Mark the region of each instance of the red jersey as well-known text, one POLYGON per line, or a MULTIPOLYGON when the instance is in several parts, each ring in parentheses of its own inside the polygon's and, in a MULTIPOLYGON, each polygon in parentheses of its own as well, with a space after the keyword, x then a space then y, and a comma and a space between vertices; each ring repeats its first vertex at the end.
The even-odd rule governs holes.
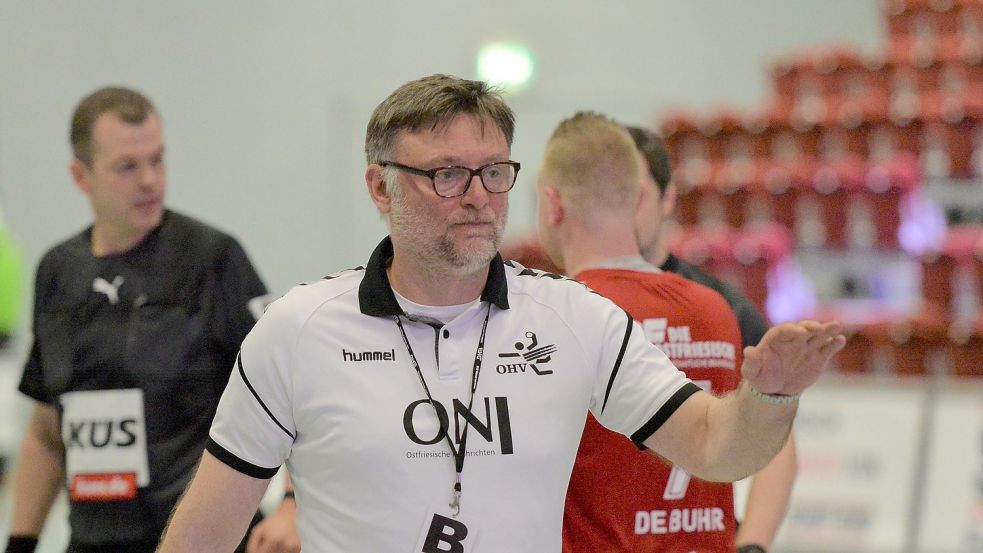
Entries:
MULTIPOLYGON (((640 552, 679 553, 734 552, 736 527, 732 485, 701 481, 649 452, 639 450, 630 440, 601 426, 592 416, 588 417, 566 498, 563 533, 563 553, 640 552)), ((742 361, 741 337, 737 320, 724 298, 714 290, 671 273, 653 273, 620 269, 590 269, 575 277, 626 310, 643 328, 647 337, 696 383, 718 395, 737 388, 740 378, 739 368, 742 361)))

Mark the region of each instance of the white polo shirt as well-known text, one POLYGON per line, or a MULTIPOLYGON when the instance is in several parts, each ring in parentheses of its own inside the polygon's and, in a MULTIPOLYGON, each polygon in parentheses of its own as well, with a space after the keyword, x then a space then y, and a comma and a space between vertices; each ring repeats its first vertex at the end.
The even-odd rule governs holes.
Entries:
POLYGON ((242 345, 240 359, 219 406, 207 450, 234 469, 257 478, 270 477, 285 460, 296 488, 299 530, 305 552, 410 552, 450 550, 448 541, 462 539, 463 552, 559 552, 565 493, 588 410, 606 427, 627 435, 638 445, 654 432, 697 388, 653 346, 623 310, 576 282, 494 259, 481 301, 443 325, 400 319, 435 404, 430 404, 393 317, 402 314, 384 270, 393 248, 388 238, 378 246, 365 269, 349 270, 294 289, 272 304, 242 345), (434 533, 438 520, 447 520, 456 463, 440 428, 447 428, 456 445, 468 425, 460 511, 453 528, 434 533), (487 311, 489 316, 476 391, 469 414, 474 358, 487 311))

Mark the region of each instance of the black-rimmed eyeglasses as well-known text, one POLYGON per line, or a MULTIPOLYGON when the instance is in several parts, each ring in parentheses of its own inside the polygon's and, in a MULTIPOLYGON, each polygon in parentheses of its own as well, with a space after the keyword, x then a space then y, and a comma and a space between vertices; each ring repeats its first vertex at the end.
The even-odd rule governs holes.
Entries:
POLYGON ((490 193, 506 193, 514 186, 520 166, 519 162, 510 161, 489 163, 476 169, 459 166, 448 166, 425 170, 390 161, 385 161, 378 164, 384 167, 390 166, 409 173, 427 177, 431 179, 435 193, 439 196, 447 198, 460 196, 466 193, 469 188, 474 176, 478 176, 486 190, 490 193))

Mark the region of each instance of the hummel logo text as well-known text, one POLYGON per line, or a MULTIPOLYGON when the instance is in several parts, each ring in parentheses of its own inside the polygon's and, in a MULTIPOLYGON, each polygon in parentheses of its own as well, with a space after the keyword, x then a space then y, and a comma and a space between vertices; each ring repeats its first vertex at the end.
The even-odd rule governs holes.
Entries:
POLYGON ((353 352, 349 352, 343 348, 343 360, 347 362, 378 361, 395 361, 395 356, 394 349, 387 351, 375 351, 353 352))

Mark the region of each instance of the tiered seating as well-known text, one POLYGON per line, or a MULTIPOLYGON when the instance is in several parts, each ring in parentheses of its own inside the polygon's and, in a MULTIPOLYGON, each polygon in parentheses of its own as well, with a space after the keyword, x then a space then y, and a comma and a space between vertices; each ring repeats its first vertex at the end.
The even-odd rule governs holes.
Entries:
POLYGON ((670 249, 683 260, 702 267, 743 291, 763 313, 766 309, 768 286, 771 271, 789 258, 792 250, 792 238, 787 229, 780 225, 771 224, 745 228, 740 230, 722 225, 710 230, 691 228, 675 234, 670 249))
MULTIPOLYGON (((925 372, 929 366, 948 366, 957 374, 983 374, 983 316, 979 310, 983 287, 983 241, 974 239, 976 229, 954 230, 944 243, 924 252, 931 240, 916 240, 909 219, 922 197, 921 178, 983 179, 983 3, 979 0, 883 0, 882 5, 889 37, 884 53, 871 56, 839 43, 781 59, 771 68, 774 96, 757 114, 724 109, 705 115, 677 111, 662 120, 661 130, 674 157, 679 192, 678 221, 685 228, 674 248, 677 254, 737 283, 761 306, 767 292, 767 268, 751 270, 756 265, 736 263, 727 243, 769 224, 791 230, 796 246, 816 252, 908 251, 923 268, 922 301, 915 313, 900 316, 894 310, 872 311, 851 327, 848 353, 842 355, 841 371, 871 370, 878 359, 902 374, 925 372), (966 308, 966 282, 972 282, 976 307, 966 308)), ((780 263, 782 258, 763 255, 755 263, 780 263)))
POLYGON ((802 134, 786 129, 775 133, 770 142, 770 156, 756 156, 755 143, 758 139, 743 122, 740 128, 733 117, 730 128, 719 125, 706 125, 703 132, 694 130, 682 137, 674 136, 680 168, 677 175, 680 188, 677 217, 680 224, 710 226, 724 224, 735 228, 771 220, 793 229, 800 245, 843 249, 849 246, 897 248, 903 198, 917 189, 920 181, 918 158, 895 151, 893 137, 874 133, 872 149, 882 153, 869 159, 857 152, 860 148, 851 138, 851 133, 840 127, 826 130, 813 141, 802 141, 802 134), (804 153, 805 147, 820 152, 818 156, 804 153))
MULTIPOLYGON (((865 340, 886 353, 898 374, 923 374, 931 368, 934 356, 938 362, 950 367, 955 375, 983 375, 983 311, 979 310, 978 301, 983 285, 983 227, 967 227, 952 231, 939 250, 924 254, 920 259, 922 268, 921 305, 914 315, 881 321, 858 328, 859 341, 865 340)), ((863 360, 853 360, 854 364, 870 365, 870 357, 863 360)))
POLYGON ((949 336, 948 352, 953 374, 957 376, 983 376, 983 317, 968 321, 956 323, 950 327, 949 336))

